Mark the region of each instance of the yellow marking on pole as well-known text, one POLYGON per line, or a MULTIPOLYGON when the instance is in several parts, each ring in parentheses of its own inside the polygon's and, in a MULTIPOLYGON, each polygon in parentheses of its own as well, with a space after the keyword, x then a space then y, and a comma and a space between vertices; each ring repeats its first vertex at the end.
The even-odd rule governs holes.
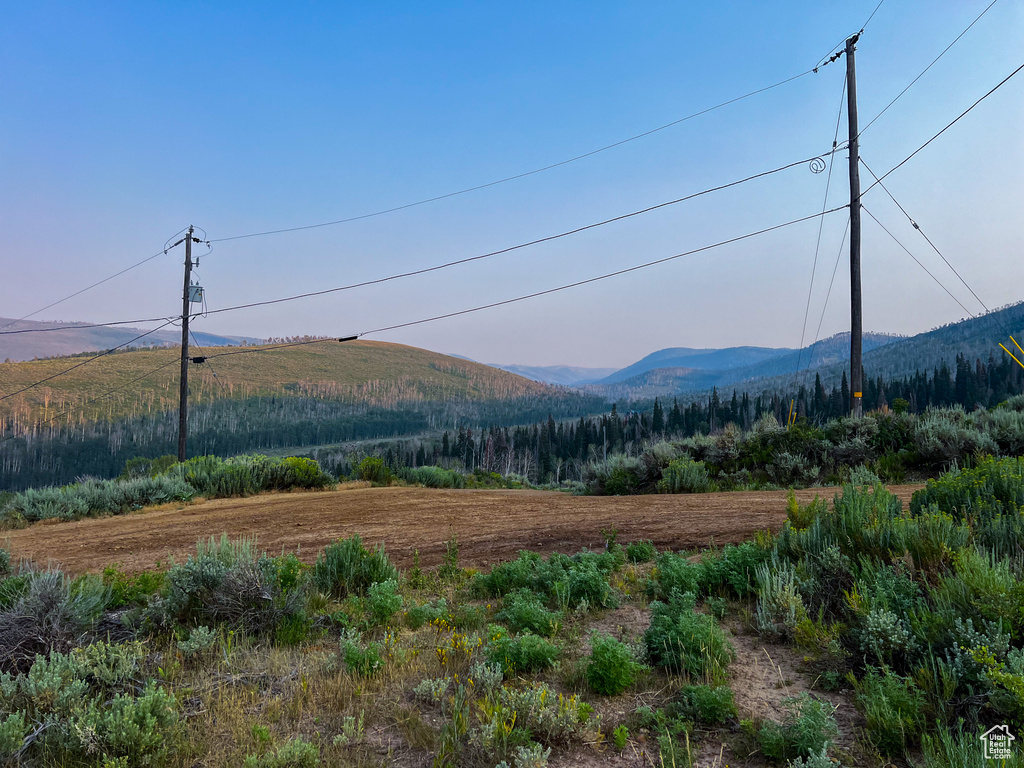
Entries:
POLYGON ((1024 369, 1024 363, 1023 363, 1013 355, 1013 353, 1008 350, 1001 342, 999 346, 1004 349, 1005 352, 1019 365, 1024 369))
POLYGON ((853 395, 854 397, 858 398, 862 398, 862 392, 854 392, 853 395))
POLYGON ((790 409, 787 415, 787 428, 791 426, 793 413, 794 399, 791 399, 790 409))

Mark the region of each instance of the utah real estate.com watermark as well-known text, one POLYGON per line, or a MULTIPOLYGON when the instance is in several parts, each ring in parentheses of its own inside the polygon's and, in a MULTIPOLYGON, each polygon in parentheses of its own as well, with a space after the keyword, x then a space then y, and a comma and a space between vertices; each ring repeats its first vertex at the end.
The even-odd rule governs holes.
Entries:
POLYGON ((1011 759, 1013 750, 1012 742, 1016 740, 1006 724, 993 727, 980 736, 983 746, 985 759, 996 760, 1002 760, 1011 759))

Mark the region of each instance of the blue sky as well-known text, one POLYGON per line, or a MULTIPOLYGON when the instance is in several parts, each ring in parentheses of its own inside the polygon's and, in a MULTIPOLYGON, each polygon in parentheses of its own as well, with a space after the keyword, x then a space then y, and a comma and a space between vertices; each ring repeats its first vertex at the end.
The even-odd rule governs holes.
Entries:
MULTIPOLYGON (((19 317, 162 249, 165 239, 191 222, 215 238, 354 216, 489 182, 575 156, 803 72, 861 26, 877 3, 846 3, 172 3, 8 4, 0 16, 0 222, 4 230, 0 316, 19 317)), ((331 287, 490 251, 641 208, 829 150, 846 71, 842 60, 796 81, 617 148, 541 174, 380 217, 309 231, 218 243, 197 271, 213 308, 331 287)), ((373 336, 491 362, 621 366, 666 346, 798 345, 818 227, 811 222, 626 276, 486 312, 373 336)), ((820 211, 826 178, 802 168, 552 243, 425 276, 290 304, 211 316, 194 323, 204 331, 255 336, 353 333, 497 301, 702 246, 820 211)), ((887 185, 990 308, 1019 300, 1024 282, 1020 206, 1024 180, 1024 78, 1021 73, 886 181, 887 185)), ((888 170, 1023 62, 1024 5, 1002 0, 862 137, 862 157, 878 173, 888 170)), ((900 92, 988 3, 885 0, 857 47, 862 126, 900 92)), ((865 328, 911 334, 967 315, 866 216, 864 231, 865 328)), ((102 322, 180 312, 180 249, 35 317, 102 322)), ((981 309, 878 188, 863 201, 971 311, 981 309)), ((841 212, 826 218, 806 341, 813 339, 846 222, 841 212)), ((826 336, 848 325, 848 266, 843 254, 821 330, 826 336)), ((847 202, 846 155, 835 160, 830 206, 847 202)))

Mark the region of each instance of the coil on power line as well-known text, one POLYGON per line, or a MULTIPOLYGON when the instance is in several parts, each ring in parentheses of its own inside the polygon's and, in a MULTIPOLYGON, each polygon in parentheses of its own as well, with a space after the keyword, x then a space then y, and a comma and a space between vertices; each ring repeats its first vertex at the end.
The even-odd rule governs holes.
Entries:
POLYGON ((816 157, 809 161, 808 167, 811 172, 815 174, 819 174, 826 170, 828 166, 826 160, 822 157, 816 157))

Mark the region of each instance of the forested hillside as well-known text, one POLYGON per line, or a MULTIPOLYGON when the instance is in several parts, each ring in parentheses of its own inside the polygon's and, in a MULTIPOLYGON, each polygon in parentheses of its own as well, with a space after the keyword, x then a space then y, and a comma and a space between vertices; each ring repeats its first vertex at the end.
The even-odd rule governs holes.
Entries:
MULTIPOLYGON (((371 342, 326 343, 226 356, 192 366, 190 380, 190 453, 228 455, 240 452, 414 434, 422 431, 492 423, 514 424, 541 419, 550 414, 575 417, 601 409, 602 400, 534 382, 493 368, 402 345, 371 342)), ((0 403, 0 484, 6 489, 67 482, 81 475, 109 476, 118 473, 127 458, 176 452, 178 375, 176 351, 157 349, 110 355, 0 403)), ((0 365, 0 392, 11 393, 82 361, 76 358, 0 365)))

